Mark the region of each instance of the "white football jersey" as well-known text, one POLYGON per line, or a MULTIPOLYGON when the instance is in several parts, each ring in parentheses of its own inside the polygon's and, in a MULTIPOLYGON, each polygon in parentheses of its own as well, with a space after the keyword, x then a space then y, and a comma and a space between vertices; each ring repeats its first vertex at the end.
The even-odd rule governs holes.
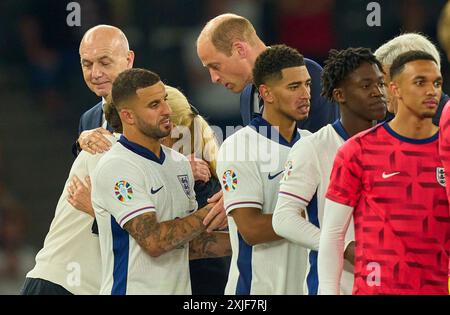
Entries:
MULTIPOLYGON (((308 137, 303 138, 294 145, 287 159, 284 176, 280 182, 279 198, 289 198, 298 203, 298 208, 306 209, 308 220, 320 229, 324 211, 325 196, 328 186, 335 156, 339 147, 344 143, 348 136, 339 120, 334 123, 325 126, 315 133, 308 137)), ((309 262, 307 280, 307 289, 310 294, 316 294, 318 289, 317 260, 317 251, 310 250, 309 253, 309 262)), ((352 268, 347 261, 342 275, 341 290, 343 294, 351 294, 353 286, 353 277, 352 268)), ((350 240, 354 240, 354 228, 352 219, 346 235, 346 241, 350 240)))
MULTIPOLYGON (((91 216, 72 207, 67 200, 68 196, 67 187, 74 175, 84 181, 86 176, 91 175, 103 154, 92 155, 82 150, 74 161, 56 208, 55 215, 45 239, 43 247, 36 256, 36 266, 27 274, 27 278, 40 278, 57 284, 74 294, 98 294, 100 289, 101 261, 98 235, 92 233, 92 227, 94 220, 91 216)), ((111 136, 107 136, 110 143, 116 143, 116 138, 111 136)))
POLYGON ((296 129, 296 134, 291 143, 287 143, 270 124, 261 117, 257 117, 246 127, 240 130, 225 140, 219 151, 217 167, 217 173, 221 181, 226 211, 228 215, 229 233, 233 252, 228 281, 226 288, 226 294, 302 294, 307 261, 307 253, 305 248, 285 240, 276 241, 250 246, 242 238, 233 219, 229 214, 235 209, 248 207, 261 209, 262 213, 268 214, 273 213, 277 200, 279 185, 288 153, 291 147, 299 138, 311 134, 307 131, 296 129))
POLYGON ((194 190, 194 181, 189 162, 183 155, 162 145, 159 158, 149 150, 122 137, 100 161, 94 172, 92 182, 92 199, 98 224, 103 271, 100 294, 191 294, 189 270, 189 244, 185 244, 158 257, 152 257, 146 253, 134 239, 123 227, 130 220, 147 212, 155 212, 159 222, 185 217, 197 209, 194 190))

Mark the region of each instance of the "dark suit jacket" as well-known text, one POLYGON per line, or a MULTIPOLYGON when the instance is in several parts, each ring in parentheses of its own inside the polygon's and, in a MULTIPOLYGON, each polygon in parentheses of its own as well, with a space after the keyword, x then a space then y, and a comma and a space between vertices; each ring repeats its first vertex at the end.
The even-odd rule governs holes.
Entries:
MULTIPOLYGON (((314 61, 309 59, 305 58, 305 63, 312 80, 311 85, 311 106, 309 116, 306 120, 298 122, 298 127, 302 129, 306 129, 312 132, 314 132, 326 125, 333 122, 340 117, 338 104, 332 103, 320 95, 321 91, 321 79, 322 67, 314 61)), ((248 84, 242 92, 240 98, 240 111, 244 126, 249 124, 249 123, 258 113, 253 113, 254 95, 256 88, 253 84, 248 84)))

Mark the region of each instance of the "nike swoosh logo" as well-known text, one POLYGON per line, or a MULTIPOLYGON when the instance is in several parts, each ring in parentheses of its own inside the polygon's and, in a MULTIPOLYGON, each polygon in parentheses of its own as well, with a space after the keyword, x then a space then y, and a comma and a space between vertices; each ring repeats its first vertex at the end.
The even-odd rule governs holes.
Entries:
POLYGON ((385 179, 387 179, 396 175, 400 174, 400 172, 396 172, 388 174, 387 175, 384 171, 382 174, 382 178, 385 179))
POLYGON ((151 190, 151 194, 155 194, 161 190, 164 186, 164 185, 159 188, 155 190, 154 190, 152 186, 151 190))
POLYGON ((279 175, 285 171, 283 170, 279 172, 272 176, 269 172, 268 177, 268 179, 271 180, 275 178, 279 175))

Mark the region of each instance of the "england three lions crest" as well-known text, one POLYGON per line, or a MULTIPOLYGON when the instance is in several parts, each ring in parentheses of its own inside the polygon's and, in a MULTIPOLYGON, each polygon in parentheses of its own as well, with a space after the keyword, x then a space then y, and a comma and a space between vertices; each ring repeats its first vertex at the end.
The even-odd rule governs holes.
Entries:
POLYGON ((445 176, 445 172, 444 168, 440 167, 437 167, 436 170, 436 177, 437 181, 441 186, 445 187, 446 185, 445 176))
POLYGON ((177 175, 178 179, 183 189, 183 190, 189 199, 191 197, 189 181, 188 175, 177 175))

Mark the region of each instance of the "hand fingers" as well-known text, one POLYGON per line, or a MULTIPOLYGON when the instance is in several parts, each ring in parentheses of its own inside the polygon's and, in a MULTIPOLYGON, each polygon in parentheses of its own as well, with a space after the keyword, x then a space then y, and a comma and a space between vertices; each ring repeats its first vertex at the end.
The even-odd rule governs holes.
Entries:
POLYGON ((67 200, 69 203, 71 205, 75 208, 77 208, 77 204, 73 198, 71 197, 70 196, 67 200))
POLYGON ((85 179, 87 186, 87 187, 89 190, 90 192, 91 190, 91 181, 89 176, 86 176, 85 179))
POLYGON ((102 153, 108 150, 111 146, 111 144, 105 136, 106 135, 111 133, 103 128, 98 128, 96 129, 82 132, 80 136, 78 141, 82 149, 92 154, 98 153, 102 153))
POLYGON ((223 213, 226 211, 222 211, 222 207, 219 205, 220 206, 216 206, 219 204, 210 203, 210 204, 206 205, 211 207, 210 210, 203 220, 203 224, 207 226, 213 222, 215 218, 223 212, 223 213))
POLYGON ((218 215, 214 217, 214 218, 211 222, 207 227, 207 232, 209 232, 209 233, 215 230, 220 229, 223 224, 224 224, 223 221, 227 219, 226 218, 223 213, 219 213, 218 215))
POLYGON ((217 229, 222 230, 223 230, 227 228, 228 226, 228 222, 227 217, 225 217, 223 222, 221 226, 217 229))
POLYGON ((80 179, 75 175, 74 175, 71 181, 71 184, 75 187, 73 188, 77 188, 78 185, 83 185, 80 179))
POLYGON ((112 133, 106 129, 101 127, 98 128, 94 130, 97 130, 95 131, 102 133, 100 134, 108 135, 112 135, 112 133))
POLYGON ((211 197, 207 199, 207 202, 210 203, 216 202, 220 200, 223 196, 223 191, 221 190, 215 194, 211 197))

